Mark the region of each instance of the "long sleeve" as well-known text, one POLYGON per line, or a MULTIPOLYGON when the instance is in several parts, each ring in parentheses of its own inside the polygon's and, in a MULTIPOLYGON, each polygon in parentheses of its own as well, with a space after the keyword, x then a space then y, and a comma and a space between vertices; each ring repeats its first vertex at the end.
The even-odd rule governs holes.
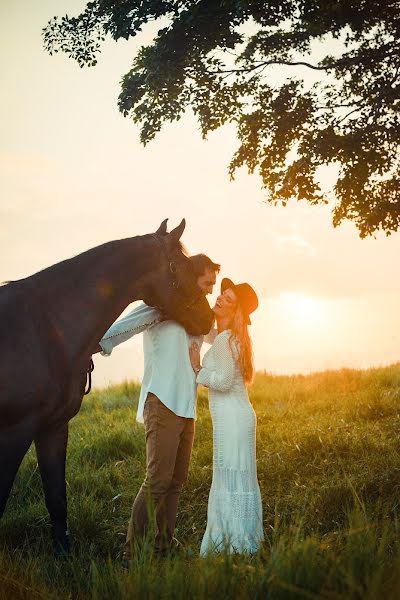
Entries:
POLYGON ((234 380, 236 361, 233 355, 229 340, 229 334, 217 336, 214 343, 213 348, 215 359, 215 369, 212 370, 205 367, 202 367, 197 376, 197 382, 210 388, 222 392, 226 392, 232 387, 234 380))
POLYGON ((114 347, 129 339, 133 336, 142 332, 151 326, 161 321, 162 316, 159 310, 142 303, 125 316, 117 321, 108 329, 99 343, 102 349, 101 355, 108 356, 111 354, 114 347))

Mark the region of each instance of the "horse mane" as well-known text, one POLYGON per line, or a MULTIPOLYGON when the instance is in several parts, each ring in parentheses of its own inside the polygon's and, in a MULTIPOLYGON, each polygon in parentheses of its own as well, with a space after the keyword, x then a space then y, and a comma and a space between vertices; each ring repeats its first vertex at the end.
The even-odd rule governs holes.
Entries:
POLYGON ((40 280, 46 279, 50 275, 58 274, 64 276, 70 271, 71 267, 74 273, 78 276, 83 269, 90 269, 92 265, 100 262, 104 256, 108 255, 116 249, 121 248, 130 243, 133 238, 127 238, 123 239, 110 241, 88 249, 71 257, 62 260, 46 267, 31 275, 29 278, 40 280), (80 266, 76 272, 76 266, 80 266))
POLYGON ((182 253, 187 257, 189 257, 190 256, 188 251, 185 245, 179 239, 178 244, 178 246, 182 253))
MULTIPOLYGON (((52 265, 50 265, 30 275, 19 280, 7 280, 0 283, 0 287, 4 287, 10 284, 20 282, 27 279, 36 279, 45 277, 50 273, 59 272, 63 273, 69 266, 74 264, 78 260, 87 264, 99 260, 99 254, 105 253, 109 253, 111 249, 130 243, 133 238, 124 238, 122 239, 109 241, 89 249, 69 258, 60 261, 52 265)), ((180 239, 177 242, 177 247, 186 257, 190 256, 187 249, 180 239)), ((135 236, 138 237, 146 237, 144 236, 135 236)))

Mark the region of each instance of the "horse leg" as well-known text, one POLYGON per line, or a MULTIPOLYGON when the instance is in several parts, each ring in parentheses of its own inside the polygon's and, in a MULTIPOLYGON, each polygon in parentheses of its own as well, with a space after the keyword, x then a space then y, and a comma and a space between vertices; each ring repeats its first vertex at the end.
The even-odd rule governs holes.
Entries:
POLYGON ((17 426, 13 426, 0 433, 0 519, 3 514, 12 488, 15 477, 22 460, 30 446, 33 438, 33 430, 30 424, 23 422, 17 426))
POLYGON ((46 506, 50 516, 52 527, 52 535, 55 554, 60 556, 64 556, 68 555, 70 550, 69 537, 67 526, 67 504, 65 474, 66 455, 68 436, 68 422, 64 422, 43 430, 34 438, 38 461, 45 497, 46 506))

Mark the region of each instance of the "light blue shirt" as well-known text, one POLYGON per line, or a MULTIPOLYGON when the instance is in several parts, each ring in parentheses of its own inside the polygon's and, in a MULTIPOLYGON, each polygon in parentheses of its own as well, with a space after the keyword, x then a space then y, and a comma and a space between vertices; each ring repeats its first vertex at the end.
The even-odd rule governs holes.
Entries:
POLYGON ((114 347, 143 331, 144 365, 144 370, 136 420, 143 423, 143 411, 148 392, 155 394, 163 404, 177 415, 186 418, 196 418, 196 407, 197 387, 195 375, 190 362, 189 348, 194 340, 201 348, 203 336, 190 336, 183 327, 174 321, 161 321, 161 313, 156 309, 142 303, 121 319, 115 322, 104 335, 100 343, 103 350, 102 354, 106 356, 110 355, 114 347))

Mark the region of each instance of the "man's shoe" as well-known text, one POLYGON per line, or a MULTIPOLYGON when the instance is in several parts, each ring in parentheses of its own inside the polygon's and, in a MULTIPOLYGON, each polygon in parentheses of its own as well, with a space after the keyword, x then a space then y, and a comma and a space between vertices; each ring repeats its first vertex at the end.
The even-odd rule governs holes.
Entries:
POLYGON ((182 543, 175 537, 174 536, 171 540, 169 549, 172 556, 177 556, 182 554, 184 550, 184 547, 182 543))
POLYGON ((158 558, 167 558, 171 556, 171 547, 169 546, 154 546, 154 556, 158 558))
POLYGON ((194 554, 192 549, 183 545, 180 541, 173 537, 169 545, 157 546, 154 547, 154 555, 156 558, 165 559, 177 557, 186 558, 193 558, 194 554))
POLYGON ((129 571, 131 562, 131 552, 130 547, 128 548, 126 544, 125 546, 125 550, 123 551, 121 565, 121 569, 122 571, 127 573, 129 571))
POLYGON ((121 570, 126 573, 129 572, 130 566, 130 562, 132 562, 128 559, 124 559, 123 557, 121 564, 121 570))
POLYGON ((194 554, 193 550, 190 547, 186 546, 176 538, 172 538, 171 545, 173 555, 177 555, 183 558, 193 558, 194 554))

